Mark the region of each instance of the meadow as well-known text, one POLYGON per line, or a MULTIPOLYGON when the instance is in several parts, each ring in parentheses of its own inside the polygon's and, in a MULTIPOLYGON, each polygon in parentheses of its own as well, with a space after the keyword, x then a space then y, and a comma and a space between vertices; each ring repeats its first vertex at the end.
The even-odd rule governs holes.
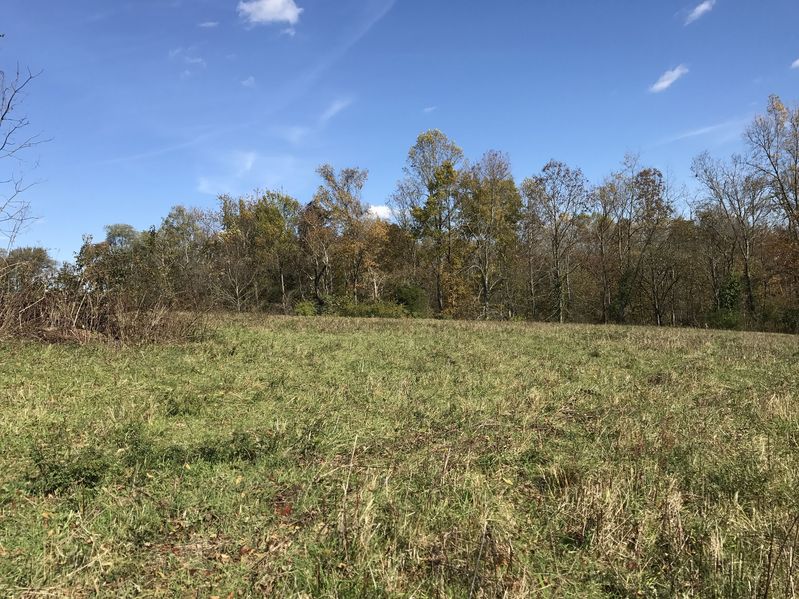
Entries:
POLYGON ((527 597, 532 596, 627 597, 789 597, 797 595, 799 535, 799 337, 769 334, 635 327, 360 319, 251 317, 226 319, 201 341, 140 347, 11 341, 0 343, 0 595, 9 596, 527 597))

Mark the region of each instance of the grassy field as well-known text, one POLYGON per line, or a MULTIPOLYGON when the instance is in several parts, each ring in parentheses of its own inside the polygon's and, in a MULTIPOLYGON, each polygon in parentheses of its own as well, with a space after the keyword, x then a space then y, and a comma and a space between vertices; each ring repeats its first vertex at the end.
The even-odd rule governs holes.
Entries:
POLYGON ((204 342, 142 349, 7 342, 0 345, 0 595, 117 596, 434 597, 619 596, 786 597, 799 593, 799 338, 727 332, 616 327, 365 320, 266 318, 227 321, 204 342))

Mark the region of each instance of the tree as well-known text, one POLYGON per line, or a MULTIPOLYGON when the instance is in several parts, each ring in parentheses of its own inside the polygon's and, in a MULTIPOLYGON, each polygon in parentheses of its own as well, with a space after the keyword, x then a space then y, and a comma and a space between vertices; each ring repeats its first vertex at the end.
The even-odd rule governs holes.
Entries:
POLYGON ((260 228, 258 250, 267 264, 269 269, 274 272, 279 282, 281 303, 284 313, 288 314, 290 309, 289 289, 287 280, 291 273, 292 268, 296 268, 298 246, 297 241, 300 205, 297 200, 281 192, 267 191, 262 196, 258 206, 260 228))
POLYGON ((463 230, 471 246, 470 266, 479 276, 479 298, 481 305, 481 318, 488 319, 491 312, 492 296, 496 288, 510 277, 511 253, 514 248, 516 239, 515 234, 521 206, 520 196, 512 176, 508 155, 490 150, 468 173, 462 200, 463 230))
POLYGON ((42 142, 39 135, 30 133, 30 123, 27 117, 19 112, 25 95, 37 75, 28 70, 22 71, 18 65, 12 74, 0 69, 0 169, 0 235, 6 239, 5 247, 10 248, 20 230, 30 219, 30 206, 22 194, 31 186, 25 182, 21 168, 24 151, 42 142))
POLYGON ((716 208, 726 220, 727 225, 723 229, 730 237, 729 243, 736 249, 741 260, 746 297, 746 307, 750 321, 755 321, 757 309, 753 278, 753 256, 764 233, 771 208, 767 180, 760 172, 748 166, 742 157, 735 155, 726 163, 713 160, 708 154, 704 153, 695 159, 693 165, 693 173, 703 186, 706 196, 702 205, 707 209, 716 208))
POLYGON ((551 283, 551 294, 554 301, 553 315, 560 323, 565 322, 568 313, 569 277, 575 266, 570 260, 571 251, 577 239, 576 228, 580 213, 587 207, 587 195, 585 178, 579 169, 572 169, 563 163, 552 160, 545 165, 540 175, 525 179, 522 185, 522 193, 525 198, 529 211, 533 213, 541 224, 541 233, 548 248, 551 283))
MULTIPOLYGON (((626 322, 628 310, 640 285, 643 265, 652 244, 660 230, 668 222, 673 210, 671 203, 666 196, 666 186, 662 172, 653 168, 639 168, 637 157, 629 155, 625 158, 622 170, 612 175, 610 182, 606 183, 599 195, 601 213, 612 214, 612 223, 603 223, 607 228, 603 234, 608 234, 614 245, 614 262, 613 291, 610 297, 609 312, 617 322, 626 322)), ((607 254, 603 263, 607 269, 607 254)))
POLYGON ((400 225, 416 239, 411 257, 414 272, 418 262, 428 276, 437 314, 454 313, 460 295, 459 272, 462 267, 458 250, 458 233, 460 214, 459 198, 456 192, 459 178, 458 168, 463 160, 463 152, 458 146, 439 130, 430 130, 419 135, 415 143, 410 149, 403 171, 404 175, 391 199, 391 203, 400 225))
POLYGON ((336 254, 342 265, 346 287, 356 302, 359 298, 359 293, 365 272, 376 269, 376 257, 379 251, 380 234, 375 235, 373 221, 361 199, 363 187, 368 177, 368 171, 356 168, 343 168, 337 174, 331 165, 322 165, 316 171, 324 181, 315 194, 314 201, 328 214, 336 239, 336 254))
POLYGON ((747 130, 745 135, 751 152, 750 164, 767 179, 775 206, 782 211, 789 229, 795 240, 799 243, 799 107, 792 109, 785 106, 777 95, 771 95, 765 115, 757 116, 747 130))
POLYGON ((434 129, 421 133, 409 151, 403 171, 403 175, 391 200, 395 212, 401 225, 409 227, 412 217, 412 209, 422 207, 435 192, 441 168, 447 164, 456 171, 463 159, 463 151, 440 130, 434 129))
POLYGON ((180 304, 185 308, 197 307, 210 304, 213 286, 211 282, 214 274, 213 254, 210 248, 215 234, 215 215, 203 210, 181 206, 174 206, 163 220, 158 231, 163 247, 162 258, 169 270, 169 279, 177 292, 180 304))

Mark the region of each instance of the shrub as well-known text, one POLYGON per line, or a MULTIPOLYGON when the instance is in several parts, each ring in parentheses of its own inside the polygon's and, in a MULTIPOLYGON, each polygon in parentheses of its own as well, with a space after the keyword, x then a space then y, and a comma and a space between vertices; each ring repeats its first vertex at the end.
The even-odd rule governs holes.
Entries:
POLYGON ((799 333, 799 308, 786 308, 782 313, 781 323, 783 331, 791 333, 799 333))
POLYGON ((308 317, 317 315, 317 307, 315 303, 307 300, 304 300, 297 303, 294 307, 294 311, 295 315, 300 316, 308 317))
POLYGON ((395 298, 397 303, 403 306, 411 316, 418 317, 424 317, 428 315, 429 311, 429 304, 426 292, 423 288, 414 285, 406 284, 398 287, 395 292, 395 298))
POLYGON ((738 311, 722 309, 711 312, 708 316, 708 324, 711 328, 722 329, 738 329, 741 325, 741 316, 738 311))

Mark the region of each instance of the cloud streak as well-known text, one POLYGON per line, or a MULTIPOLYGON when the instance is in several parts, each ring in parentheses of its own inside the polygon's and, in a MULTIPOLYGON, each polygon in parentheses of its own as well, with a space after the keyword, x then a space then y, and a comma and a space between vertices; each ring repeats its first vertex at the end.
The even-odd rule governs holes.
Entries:
POLYGON ((799 59, 798 59, 794 61, 791 66, 792 69, 799 69, 799 59))
POLYGON ((716 0, 705 0, 699 4, 690 12, 686 18, 685 23, 686 26, 696 21, 706 14, 710 12, 715 6, 716 0))
POLYGON ((678 80, 687 74, 689 70, 685 65, 681 64, 673 69, 667 71, 648 89, 652 93, 660 93, 666 90, 674 84, 678 80))
POLYGON ((320 124, 325 124, 347 108, 354 102, 350 99, 338 99, 333 102, 319 117, 320 124))
POLYGON ((723 122, 682 132, 662 140, 654 144, 655 147, 666 145, 673 143, 700 137, 705 137, 714 134, 717 141, 724 142, 734 139, 740 136, 747 124, 751 121, 752 115, 748 115, 744 117, 731 119, 723 122))

